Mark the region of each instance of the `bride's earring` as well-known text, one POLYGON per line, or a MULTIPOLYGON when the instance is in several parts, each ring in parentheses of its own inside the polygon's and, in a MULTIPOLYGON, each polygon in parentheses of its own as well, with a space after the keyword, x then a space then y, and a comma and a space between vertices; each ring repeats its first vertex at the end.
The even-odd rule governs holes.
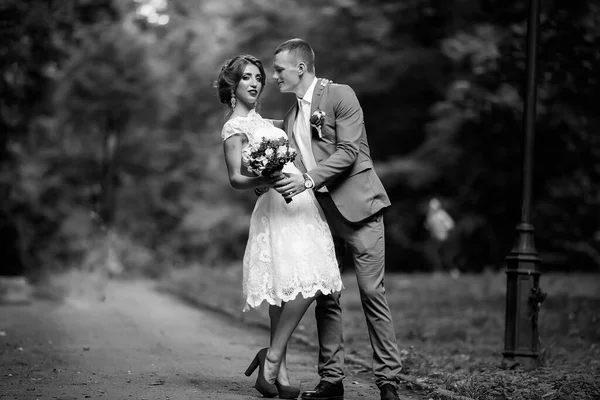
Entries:
POLYGON ((230 102, 232 110, 233 109, 234 109, 236 105, 237 100, 236 99, 235 94, 232 93, 230 102))

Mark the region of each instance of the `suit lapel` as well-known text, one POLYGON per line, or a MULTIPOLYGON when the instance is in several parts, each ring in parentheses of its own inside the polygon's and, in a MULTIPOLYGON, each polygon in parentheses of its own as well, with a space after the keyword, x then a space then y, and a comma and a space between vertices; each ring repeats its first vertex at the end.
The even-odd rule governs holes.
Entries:
POLYGON ((285 119, 284 117, 285 125, 285 131, 287 134, 291 144, 296 145, 293 129, 294 124, 295 116, 297 113, 298 109, 297 105, 291 107, 286 114, 285 119))
POLYGON ((296 118, 298 111, 298 105, 296 101, 296 105, 291 107, 287 114, 285 118, 285 130, 288 136, 289 141, 291 146, 297 151, 297 155, 294 163, 297 168, 304 173, 306 172, 306 168, 303 163, 302 157, 298 149, 298 146, 295 137, 294 127, 296 118))
POLYGON ((327 84, 323 79, 319 79, 315 87, 312 98, 311 103, 311 115, 318 109, 320 104, 325 87, 327 84))
MULTIPOLYGON (((328 82, 322 79, 319 79, 315 87, 312 98, 311 105, 311 116, 319 109, 325 88, 327 86, 328 82)), ((321 141, 315 138, 318 138, 318 134, 316 130, 317 129, 310 125, 311 143, 311 147, 316 160, 320 159, 316 156, 320 153, 319 147, 319 142, 321 141)))

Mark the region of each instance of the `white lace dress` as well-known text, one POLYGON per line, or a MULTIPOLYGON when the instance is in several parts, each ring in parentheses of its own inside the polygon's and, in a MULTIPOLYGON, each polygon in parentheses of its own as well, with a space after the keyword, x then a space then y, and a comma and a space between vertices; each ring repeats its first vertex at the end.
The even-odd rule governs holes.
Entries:
MULTIPOLYGON (((311 189, 293 197, 293 201, 288 204, 280 194, 274 190, 270 190, 258 197, 250 222, 249 236, 243 260, 243 293, 245 304, 243 312, 259 306, 264 300, 274 306, 295 298, 299 293, 306 297, 314 296, 318 290, 326 294, 342 290, 342 283, 336 258, 331 232, 320 207, 311 189)), ((281 130, 252 110, 247 117, 235 117, 226 122, 222 130, 222 139, 226 140, 233 135, 240 134, 244 140, 244 150, 250 142, 259 141, 264 137, 275 137, 286 136, 285 132, 281 130)), ((282 171, 291 173, 301 173, 292 163, 288 163, 282 171)))

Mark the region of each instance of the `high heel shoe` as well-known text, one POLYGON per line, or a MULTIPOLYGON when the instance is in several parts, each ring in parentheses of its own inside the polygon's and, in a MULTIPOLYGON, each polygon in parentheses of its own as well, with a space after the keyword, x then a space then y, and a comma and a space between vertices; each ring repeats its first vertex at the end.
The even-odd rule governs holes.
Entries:
POLYGON ((299 396, 300 392, 300 389, 296 387, 291 386, 287 386, 281 385, 276 379, 275 384, 275 385, 278 391, 280 399, 295 399, 299 396))
POLYGON ((268 348, 263 348, 258 352, 245 372, 245 376, 250 376, 258 368, 259 370, 257 379, 254 387, 265 397, 271 398, 277 396, 278 392, 278 389, 276 385, 268 382, 264 377, 264 367, 266 359, 268 348))

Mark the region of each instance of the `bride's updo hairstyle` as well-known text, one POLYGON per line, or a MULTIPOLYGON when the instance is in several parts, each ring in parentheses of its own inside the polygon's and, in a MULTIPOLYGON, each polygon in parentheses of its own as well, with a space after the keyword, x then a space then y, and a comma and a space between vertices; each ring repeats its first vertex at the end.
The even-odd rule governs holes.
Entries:
POLYGON ((266 84, 266 74, 262 62, 257 58, 251 55, 244 54, 236 56, 229 60, 222 66, 215 84, 219 97, 221 103, 231 106, 231 99, 237 88, 237 86, 243 75, 245 69, 248 64, 253 64, 259 69, 261 76, 260 82, 262 83, 262 88, 264 88, 266 84))

